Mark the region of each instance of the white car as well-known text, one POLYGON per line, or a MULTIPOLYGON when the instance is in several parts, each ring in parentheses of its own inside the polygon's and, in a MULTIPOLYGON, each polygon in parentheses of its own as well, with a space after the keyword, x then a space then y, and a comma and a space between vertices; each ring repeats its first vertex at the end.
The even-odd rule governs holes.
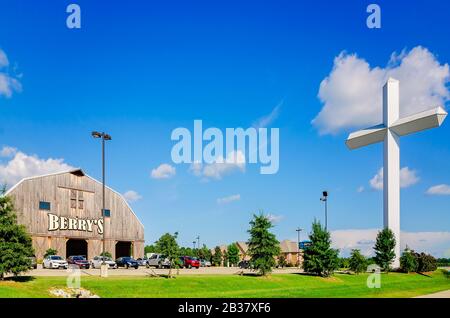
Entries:
POLYGON ((54 269, 63 268, 67 269, 68 268, 68 264, 66 260, 64 260, 61 256, 53 255, 49 255, 51 256, 47 256, 43 261, 43 268, 49 268, 54 269))
POLYGON ((117 268, 117 264, 111 258, 107 257, 100 256, 96 256, 91 260, 91 264, 92 268, 97 268, 95 269, 101 268, 102 263, 103 265, 103 259, 105 262, 109 267, 110 268, 116 269, 117 268))

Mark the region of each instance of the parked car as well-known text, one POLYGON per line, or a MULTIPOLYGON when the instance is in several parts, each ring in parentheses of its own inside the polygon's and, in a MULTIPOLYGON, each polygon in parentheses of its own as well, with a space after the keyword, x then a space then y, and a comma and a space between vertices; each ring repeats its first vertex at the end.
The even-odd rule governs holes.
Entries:
POLYGON ((30 263, 30 269, 37 269, 37 261, 35 256, 31 256, 33 257, 29 257, 30 263))
POLYGON ((117 264, 111 258, 107 257, 100 256, 96 256, 90 261, 92 268, 97 268, 95 269, 101 268, 103 261, 112 269, 116 269, 117 268, 117 264))
POLYGON ((147 264, 147 259, 145 258, 140 258, 136 259, 136 260, 139 266, 146 266, 147 264))
POLYGON ((243 260, 238 263, 239 268, 244 269, 250 269, 252 268, 251 263, 247 260, 243 260))
POLYGON ((90 264, 86 259, 85 257, 79 255, 77 256, 69 256, 67 259, 67 263, 70 265, 75 265, 81 268, 89 269, 90 268, 90 264))
POLYGON ((51 256, 47 256, 43 261, 43 268, 63 268, 67 269, 68 268, 68 264, 66 260, 64 260, 61 256, 55 255, 49 255, 51 256))
POLYGON ((168 258, 164 255, 156 253, 154 253, 147 261, 147 267, 167 268, 169 268, 171 264, 168 258))
POLYGON ((196 258, 188 256, 181 256, 180 259, 183 265, 183 267, 188 268, 197 268, 197 270, 200 266, 200 261, 196 258))
POLYGON ((211 262, 207 260, 203 259, 200 259, 200 266, 203 267, 211 267, 211 262))
POLYGON ((140 268, 139 267, 139 265, 137 261, 131 257, 119 257, 116 261, 117 267, 124 267, 126 268, 133 267, 136 269, 140 268))

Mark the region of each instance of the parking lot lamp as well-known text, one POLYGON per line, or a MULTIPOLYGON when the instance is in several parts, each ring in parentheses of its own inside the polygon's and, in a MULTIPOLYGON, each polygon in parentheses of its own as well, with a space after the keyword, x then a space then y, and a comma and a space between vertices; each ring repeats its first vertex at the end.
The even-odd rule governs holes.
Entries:
POLYGON ((105 191, 106 187, 105 182, 105 141, 108 141, 112 139, 110 135, 104 132, 100 133, 101 132, 94 131, 91 135, 95 138, 101 138, 102 142, 102 209, 101 213, 103 221, 102 250, 102 257, 103 263, 102 261, 101 277, 107 277, 107 270, 105 254, 105 234, 106 230, 105 213, 105 191))

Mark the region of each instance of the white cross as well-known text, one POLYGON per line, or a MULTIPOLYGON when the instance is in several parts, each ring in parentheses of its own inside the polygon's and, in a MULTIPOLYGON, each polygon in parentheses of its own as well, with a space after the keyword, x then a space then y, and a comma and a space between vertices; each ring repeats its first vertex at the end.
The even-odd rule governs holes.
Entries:
POLYGON ((394 233, 396 241, 395 252, 396 256, 392 265, 395 269, 399 267, 400 247, 400 150, 399 146, 400 142, 400 137, 427 129, 432 128, 439 127, 446 117, 447 113, 442 107, 438 107, 406 117, 399 119, 399 81, 390 77, 383 88, 383 123, 379 125, 351 133, 346 140, 346 144, 349 149, 356 149, 367 145, 384 141, 383 193, 384 201, 384 227, 390 228, 394 233))

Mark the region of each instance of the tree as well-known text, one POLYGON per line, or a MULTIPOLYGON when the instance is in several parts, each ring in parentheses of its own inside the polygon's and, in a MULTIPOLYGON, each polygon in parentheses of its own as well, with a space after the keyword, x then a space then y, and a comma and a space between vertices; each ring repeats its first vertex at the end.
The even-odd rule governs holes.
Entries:
POLYGON ((407 248, 406 247, 400 259, 400 268, 404 273, 416 272, 418 268, 418 261, 415 255, 414 251, 411 250, 407 248))
POLYGON ((353 249, 351 255, 349 262, 349 267, 354 273, 358 274, 367 270, 367 259, 361 254, 359 249, 353 249))
POLYGON ((230 265, 235 266, 239 263, 239 249, 235 243, 233 243, 229 245, 227 249, 227 259, 230 265))
POLYGON ((221 266, 223 258, 222 253, 222 252, 219 246, 216 246, 214 250, 214 254, 212 256, 212 262, 213 266, 221 266))
POLYGON ((308 248, 304 250, 304 254, 303 269, 307 272, 313 273, 317 275, 327 277, 333 274, 333 272, 337 269, 339 265, 338 250, 331 248, 331 244, 330 233, 324 229, 318 221, 314 221, 312 225, 312 233, 309 235, 311 244, 308 248))
POLYGON ((144 248, 144 252, 145 254, 150 253, 158 253, 157 249, 156 249, 155 245, 146 245, 144 248))
POLYGON ((375 252, 375 258, 376 264, 380 266, 384 271, 388 272, 391 268, 391 264, 395 258, 395 254, 394 250, 396 242, 393 232, 388 228, 386 228, 379 232, 376 239, 376 243, 374 248, 375 252))
POLYGON ((203 244, 202 249, 201 247, 198 251, 198 256, 200 259, 204 259, 210 261, 212 256, 211 252, 205 244, 203 244))
POLYGON ((4 275, 11 272, 15 277, 20 273, 28 270, 31 263, 29 257, 34 256, 34 251, 31 238, 23 225, 18 225, 13 203, 10 197, 1 195, 0 198, 0 279, 3 279, 4 275))
POLYGON ((43 257, 46 258, 48 256, 57 255, 57 250, 52 248, 50 248, 45 251, 47 252, 45 252, 43 257))
POLYGON ((179 247, 177 241, 178 232, 175 232, 173 235, 166 233, 159 238, 155 243, 156 249, 162 254, 166 256, 170 262, 168 278, 172 278, 172 269, 177 263, 178 265, 179 247))
POLYGON ((249 222, 251 227, 248 231, 250 238, 248 244, 248 254, 250 255, 253 268, 258 271, 260 275, 268 275, 276 265, 275 257, 280 254, 280 248, 279 243, 274 234, 269 231, 273 226, 270 220, 265 215, 261 214, 259 215, 253 215, 253 219, 249 222))

